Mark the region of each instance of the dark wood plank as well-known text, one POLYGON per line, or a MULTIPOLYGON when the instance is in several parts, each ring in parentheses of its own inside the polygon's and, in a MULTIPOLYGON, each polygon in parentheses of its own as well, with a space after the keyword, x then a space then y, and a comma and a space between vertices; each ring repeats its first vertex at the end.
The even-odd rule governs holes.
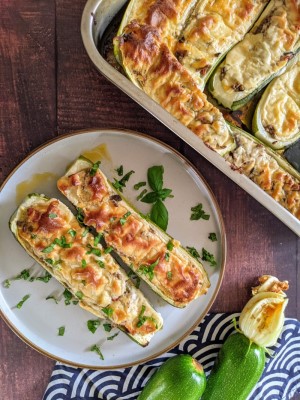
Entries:
MULTIPOLYGON (((11 170, 32 150, 55 135, 56 125, 56 93, 55 70, 55 6, 54 1, 48 0, 33 1, 29 0, 3 0, 0 4, 0 53, 1 57, 0 70, 0 181, 1 183, 11 170)), ((24 344, 1 320, 0 325, 0 398, 8 400, 19 399, 28 400, 41 399, 49 378, 54 362, 24 344)))

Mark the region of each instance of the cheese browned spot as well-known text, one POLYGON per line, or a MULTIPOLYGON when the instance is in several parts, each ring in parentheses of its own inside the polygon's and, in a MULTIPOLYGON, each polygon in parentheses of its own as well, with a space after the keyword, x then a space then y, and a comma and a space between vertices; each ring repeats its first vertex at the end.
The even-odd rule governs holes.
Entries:
POLYGON ((207 101, 206 95, 201 92, 192 78, 186 70, 178 61, 171 52, 168 47, 162 40, 157 30, 151 26, 145 25, 140 25, 134 21, 127 25, 119 39, 119 46, 123 65, 126 71, 135 83, 137 83, 145 92, 197 135, 211 148, 217 151, 221 151, 233 145, 234 141, 220 111, 207 101))
MULTIPOLYGON (((117 194, 112 186, 110 186, 104 174, 99 169, 96 174, 106 187, 107 196, 100 201, 96 202, 92 199, 86 201, 82 200, 88 197, 83 194, 84 190, 90 190, 86 183, 86 177, 89 173, 88 167, 80 171, 81 183, 75 197, 71 186, 63 190, 64 195, 76 206, 80 205, 85 216, 84 223, 95 227, 98 232, 103 233, 107 246, 111 246, 128 266, 149 284, 155 291, 172 304, 182 308, 193 300, 206 292, 210 284, 203 266, 196 261, 184 250, 180 247, 179 242, 174 241, 174 248, 170 251, 167 246, 170 238, 153 224, 143 218, 121 198, 117 203, 114 199, 117 194), (130 213, 125 220, 120 221, 126 213, 130 213), (101 214, 101 222, 98 218, 101 214)), ((62 187, 61 183, 71 182, 72 176, 67 179, 63 176, 58 183, 58 188, 62 187)))
MULTIPOLYGON (((140 291, 136 288, 125 273, 109 254, 106 254, 100 243, 95 246, 94 237, 89 233, 85 234, 85 228, 81 227, 74 216, 67 207, 57 200, 35 195, 27 199, 23 205, 18 209, 13 228, 18 239, 24 248, 76 296, 77 292, 82 292, 81 305, 99 317, 106 318, 107 314, 101 311, 105 308, 112 308, 112 314, 108 316, 111 321, 129 334, 142 345, 146 345, 156 331, 162 327, 162 318, 151 306, 140 291), (147 328, 137 325, 137 321, 142 309, 146 315, 154 320, 156 324, 148 324, 147 328), (77 235, 71 235, 69 231, 75 231, 77 235)), ((68 180, 71 188, 75 180, 77 189, 83 183, 89 182, 89 186, 94 186, 95 182, 100 182, 103 177, 99 173, 94 181, 84 174, 68 180)), ((93 195, 90 199, 92 205, 95 200, 93 195)), ((104 184, 106 189, 106 180, 104 184)))

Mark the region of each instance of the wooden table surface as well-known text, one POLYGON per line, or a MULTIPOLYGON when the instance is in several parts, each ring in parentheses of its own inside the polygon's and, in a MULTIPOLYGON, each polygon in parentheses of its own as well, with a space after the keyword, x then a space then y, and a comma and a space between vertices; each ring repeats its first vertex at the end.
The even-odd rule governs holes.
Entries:
MULTIPOLYGON (((124 128, 140 131, 162 140, 182 152, 202 173, 214 192, 221 208, 227 233, 228 249, 227 265, 222 287, 212 308, 213 312, 231 312, 241 310, 249 296, 249 288, 260 274, 271 274, 290 281, 289 302, 286 313, 290 317, 300 318, 299 300, 300 286, 297 272, 300 262, 300 242, 296 235, 251 197, 133 101, 97 72, 90 61, 83 47, 80 34, 80 21, 85 0, 1 0, 0 5, 0 148, 0 183, 5 179, 13 168, 30 152, 43 143, 59 135, 76 130, 95 127, 124 128)), ((0 398, 6 400, 32 400, 41 399, 55 362, 33 350, 20 340, 4 323, 0 320, 0 398)))

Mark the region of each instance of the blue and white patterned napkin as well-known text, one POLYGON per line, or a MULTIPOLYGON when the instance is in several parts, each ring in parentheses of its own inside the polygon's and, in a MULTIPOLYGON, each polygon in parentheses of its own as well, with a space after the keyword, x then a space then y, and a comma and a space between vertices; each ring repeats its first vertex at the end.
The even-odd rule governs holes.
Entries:
MULTIPOLYGON (((141 365, 116 370, 104 371, 97 371, 71 367, 57 363, 53 371, 50 382, 42 400, 92 400, 96 399, 111 400, 135 400, 143 387, 159 366, 170 357, 182 353, 188 353, 197 359, 203 366, 208 377, 218 352, 226 338, 234 331, 232 318, 238 318, 240 314, 208 314, 196 329, 175 348, 156 359, 141 365)), ((272 357, 268 356, 263 375, 249 397, 249 400, 287 400, 292 398, 295 393, 300 393, 300 322, 294 319, 286 319, 281 337, 272 349, 274 353, 272 357)))

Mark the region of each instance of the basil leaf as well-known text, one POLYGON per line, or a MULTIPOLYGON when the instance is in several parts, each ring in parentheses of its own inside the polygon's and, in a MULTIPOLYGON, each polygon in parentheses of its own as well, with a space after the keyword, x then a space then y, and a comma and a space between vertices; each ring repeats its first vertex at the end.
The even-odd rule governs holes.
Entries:
POLYGON ((190 219, 191 220, 198 220, 200 219, 209 220, 210 216, 208 213, 207 215, 203 209, 203 207, 202 203, 199 203, 199 204, 191 208, 192 213, 190 219))
POLYGON ((162 189, 163 185, 163 179, 164 167, 162 166, 154 166, 150 168, 149 167, 147 174, 148 181, 149 185, 153 191, 159 191, 162 189))
POLYGON ((87 326, 90 332, 92 332, 94 334, 99 326, 100 326, 101 323, 100 320, 88 320, 87 322, 87 326))
POLYGON ((136 198, 136 200, 141 200, 147 192, 147 189, 146 189, 142 190, 142 191, 136 198))
POLYGON ((63 293, 63 295, 65 299, 65 305, 69 305, 73 296, 72 297, 72 293, 69 290, 65 289, 63 293))
POLYGON ((109 323, 104 323, 103 325, 104 329, 106 332, 110 332, 112 329, 112 325, 109 323))
POLYGON ((213 255, 214 254, 209 253, 205 248, 202 248, 202 257, 201 257, 203 261, 208 261, 212 267, 216 266, 217 264, 217 263, 213 255))
POLYGON ((90 351, 93 351, 97 353, 101 359, 102 360, 104 360, 104 357, 101 351, 99 346, 95 345, 93 345, 90 349, 90 351))
POLYGON ((104 308, 102 308, 102 311, 109 317, 111 317, 113 314, 113 309, 108 306, 104 308))
POLYGON ((146 186, 146 182, 145 181, 141 181, 143 182, 140 182, 136 184, 133 186, 135 190, 139 190, 141 187, 146 186))
POLYGON ((114 335, 107 337, 107 340, 111 340, 109 341, 113 340, 117 335, 118 337, 119 332, 115 333, 114 335))
POLYGON ((150 219, 163 230, 166 231, 168 224, 168 212, 165 206, 161 200, 158 200, 153 206, 150 213, 150 219))
POLYGON ((115 169, 117 170, 115 170, 118 174, 118 176, 122 176, 124 172, 123 171, 123 165, 119 165, 121 166, 115 169))
POLYGON ((58 328, 58 336, 63 336, 65 332, 65 326, 62 326, 58 328))
POLYGON ((28 294, 26 295, 25 295, 21 301, 16 305, 16 308, 20 309, 23 305, 25 301, 29 299, 30 295, 28 294))
POLYGON ((37 277, 36 280, 41 281, 47 283, 49 282, 52 277, 52 275, 48 272, 46 272, 44 276, 37 277))
POLYGON ((217 238, 216 233, 210 233, 208 237, 212 242, 217 241, 217 238))
POLYGON ((101 163, 101 161, 97 161, 97 162, 93 164, 92 168, 90 170, 90 176, 94 176, 99 168, 99 167, 101 163))
POLYGON ((160 199, 163 200, 164 200, 169 197, 173 197, 173 195, 171 195, 172 189, 169 189, 165 188, 161 190, 158 193, 160 199))
POLYGON ((150 192, 146 194, 141 200, 143 202, 148 204, 155 203, 160 197, 158 192, 150 192))
POLYGON ((199 261, 200 256, 199 252, 194 248, 196 247, 191 247, 187 246, 186 248, 187 250, 191 255, 193 257, 199 261))

